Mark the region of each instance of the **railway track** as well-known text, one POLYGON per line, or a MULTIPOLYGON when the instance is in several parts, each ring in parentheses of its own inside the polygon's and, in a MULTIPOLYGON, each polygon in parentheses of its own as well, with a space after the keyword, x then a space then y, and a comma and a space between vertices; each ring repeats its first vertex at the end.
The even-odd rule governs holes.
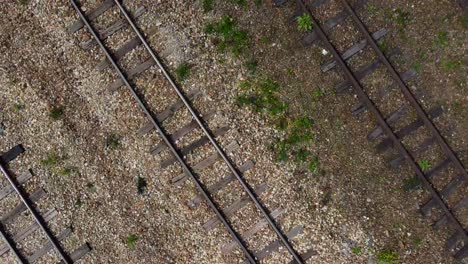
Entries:
POLYGON ((389 59, 399 51, 384 53, 379 46, 379 40, 385 36, 388 30, 383 28, 375 32, 370 32, 357 14, 357 10, 361 9, 366 5, 367 0, 354 0, 352 5, 346 0, 336 0, 342 7, 342 11, 325 21, 318 21, 313 14, 318 7, 322 8, 330 1, 324 0, 309 1, 303 0, 290 1, 286 0, 274 0, 278 6, 295 2, 297 9, 294 15, 294 19, 305 14, 310 16, 313 26, 313 30, 306 33, 301 40, 304 46, 308 46, 320 43, 324 49, 332 54, 333 59, 320 67, 324 73, 338 67, 346 79, 335 87, 337 94, 352 90, 357 95, 359 102, 352 110, 353 115, 357 116, 366 111, 370 112, 377 122, 377 126, 366 137, 371 141, 378 141, 376 148, 378 153, 391 152, 392 148, 397 151, 398 155, 394 155, 389 164, 396 169, 404 165, 409 166, 429 195, 428 199, 422 202, 420 209, 422 214, 433 221, 433 227, 439 229, 446 226, 451 232, 446 244, 447 248, 457 261, 467 260, 468 252, 467 231, 468 219, 466 210, 468 206, 467 187, 467 172, 464 166, 434 124, 434 120, 443 114, 443 109, 438 106, 427 110, 422 107, 419 100, 421 92, 409 90, 406 82, 416 76, 416 71, 412 69, 402 73, 397 72, 389 59), (363 39, 345 51, 341 51, 336 48, 331 37, 331 32, 336 26, 346 22, 357 30, 363 39), (387 87, 381 87, 372 92, 362 79, 369 78, 378 69, 382 69, 392 78, 393 84, 387 87), (442 157, 433 168, 426 168, 418 163, 418 157, 430 151, 436 153, 442 157), (378 58, 355 71, 349 63, 350 58, 363 57, 370 52, 378 58), (405 98, 404 103, 389 112, 383 109, 384 104, 393 100, 398 96, 405 98), (407 139, 412 138, 416 139, 418 135, 423 139, 414 144, 403 143, 407 139), (407 124, 402 123, 409 117, 413 119, 407 124))
POLYGON ((61 259, 60 263, 72 263, 78 260, 92 250, 87 243, 76 249, 71 254, 67 254, 60 242, 64 240, 72 234, 72 227, 67 227, 56 236, 50 230, 47 223, 52 221, 59 213, 54 209, 48 210, 41 215, 35 204, 45 197, 46 193, 42 188, 38 188, 30 194, 26 193, 22 186, 28 182, 33 176, 29 170, 25 171, 17 177, 12 174, 6 166, 24 152, 22 145, 17 145, 5 153, 0 156, 0 168, 1 172, 8 183, 0 188, 0 201, 15 193, 21 202, 3 215, 0 220, 0 233, 3 243, 0 247, 0 257, 10 253, 17 261, 17 263, 33 263, 37 261, 52 250, 61 259), (36 234, 38 229, 44 234, 48 241, 38 248, 31 254, 26 253, 24 248, 18 247, 18 245, 36 234), (11 228, 7 228, 8 225, 18 222, 21 216, 29 213, 35 221, 18 231, 11 230, 11 228))
POLYGON ((285 232, 278 226, 278 219, 287 209, 277 208, 269 211, 258 198, 268 187, 266 183, 253 187, 247 183, 242 174, 253 167, 253 161, 248 161, 237 167, 227 153, 235 151, 241 147, 234 141, 224 148, 219 144, 218 139, 229 131, 229 126, 221 127, 212 131, 207 127, 207 123, 216 113, 211 111, 202 115, 192 106, 194 100, 202 94, 197 90, 186 92, 181 90, 146 39, 156 30, 152 29, 146 34, 142 33, 134 20, 145 13, 145 7, 139 7, 131 13, 117 0, 105 0, 85 14, 75 0, 69 1, 80 19, 68 27, 68 33, 75 33, 84 28, 92 35, 92 39, 80 43, 81 48, 88 50, 97 44, 106 57, 97 65, 97 70, 101 71, 110 68, 118 74, 119 78, 107 87, 108 92, 114 92, 124 87, 128 90, 137 104, 148 120, 136 134, 141 135, 156 131, 162 140, 149 151, 154 155, 158 155, 164 151, 169 151, 171 155, 159 164, 162 170, 176 163, 183 169, 183 173, 174 177, 171 182, 177 186, 183 185, 187 180, 191 180, 197 188, 199 194, 187 202, 187 206, 193 209, 197 208, 203 200, 216 215, 202 226, 207 232, 222 224, 232 238, 231 242, 221 246, 222 252, 227 254, 236 249, 241 249, 248 263, 257 263, 284 247, 290 256, 292 263, 302 263, 317 253, 312 248, 300 255, 292 246, 291 240, 302 232, 304 228, 301 224, 295 226, 285 232), (135 85, 135 79, 153 66, 157 67, 171 88, 177 96, 177 101, 167 107, 164 111, 157 113, 152 112, 145 99, 144 92, 135 85), (257 211, 261 216, 248 230, 241 232, 235 228, 229 219, 248 204, 254 204, 257 211), (240 186, 236 191, 243 194, 238 200, 224 208, 220 208, 219 203, 213 198, 215 193, 220 192, 230 184, 235 182, 240 186), (222 165, 227 166, 229 173, 209 186, 202 181, 197 175, 207 168, 222 165), (190 115, 191 121, 179 128, 176 132, 169 134, 163 124, 177 112, 185 109, 190 115), (247 244, 248 239, 268 227, 269 232, 277 238, 262 249, 253 249, 247 244), (143 47, 148 59, 136 63, 135 67, 127 71, 119 64, 126 55, 138 47, 143 47), (126 28, 133 37, 120 47, 108 47, 103 40, 126 28), (117 10, 121 17, 106 28, 98 30, 92 25, 93 21, 103 16, 112 9, 117 10), (211 152, 208 157, 193 166, 187 160, 188 155, 198 155, 196 151, 208 145, 211 152), (199 130, 203 135, 183 148, 175 143, 185 136, 199 130))

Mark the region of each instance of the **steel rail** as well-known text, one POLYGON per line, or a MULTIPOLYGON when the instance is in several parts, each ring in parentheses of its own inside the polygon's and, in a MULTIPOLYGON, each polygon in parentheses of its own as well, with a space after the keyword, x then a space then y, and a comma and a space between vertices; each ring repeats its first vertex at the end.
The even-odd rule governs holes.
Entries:
POLYGON ((376 118, 378 123, 382 128, 389 138, 393 141, 394 145, 402 155, 403 155, 417 175, 424 186, 430 192, 432 197, 436 200, 440 207, 458 232, 463 236, 464 241, 467 241, 467 237, 466 232, 458 220, 454 216, 440 196, 426 177, 408 151, 400 141, 391 128, 386 122, 383 116, 365 92, 363 87, 353 74, 350 68, 342 58, 321 27, 317 22, 309 8, 307 8, 303 0, 296 0, 299 4, 309 15, 314 26, 314 29, 326 47, 333 55, 338 64, 345 74, 347 79, 350 81, 354 89, 361 101, 366 104, 368 108, 376 118))
POLYGON ((18 250, 13 244, 14 240, 12 243, 4 230, 3 226, 0 226, 0 234, 2 238, 5 242, 10 250, 16 257, 18 262, 21 264, 25 263, 23 257, 20 255, 18 250))
POLYGON ((0 163, 0 169, 1 171, 21 200, 33 217, 35 221, 38 225, 43 231, 46 235, 49 241, 55 249, 60 256, 63 261, 68 264, 72 262, 57 242, 43 222, 42 218, 39 215, 36 211, 31 205, 28 199, 24 196, 22 191, 18 187, 15 182, 6 169, 3 164, 0 163))
POLYGON ((280 230, 263 205, 259 201, 254 193, 234 166, 232 162, 221 148, 216 140, 212 136, 210 132, 200 118, 179 88, 158 57, 148 43, 146 39, 143 35, 119 0, 114 0, 114 1, 131 26, 135 33, 136 33, 147 50, 160 69, 167 80, 171 85, 179 97, 191 114, 193 118, 198 124, 215 149, 235 176, 256 206, 259 211, 260 211, 271 227, 297 263, 303 263, 302 258, 297 254, 284 234, 280 230))
POLYGON ((364 35, 367 40, 367 42, 377 54, 380 60, 386 67, 389 71, 392 77, 397 83, 406 98, 414 108, 421 119, 432 134, 437 140, 445 153, 452 161, 460 172, 463 174, 465 179, 468 179, 468 174, 465 168, 452 149, 450 148, 445 140, 441 135, 439 131, 428 117, 426 113, 416 99, 394 67, 378 46, 377 42, 371 35, 352 7, 350 5, 347 0, 341 0, 346 10, 351 16, 358 27, 360 32, 364 35))
POLYGON ((143 101, 130 83, 120 67, 113 58, 108 49, 99 38, 95 30, 91 25, 79 7, 75 0, 69 0, 78 14, 80 18, 86 26, 116 71, 144 113, 151 122, 182 167, 184 171, 194 183, 199 191, 207 202, 210 208, 214 211, 218 218, 223 224, 225 226, 232 237, 239 245, 250 263, 257 263, 254 256, 247 248, 245 244, 229 222, 228 222, 223 213, 216 205, 199 180, 195 176, 173 144, 165 133, 160 125, 153 116, 143 101))
MULTIPOLYGON (((429 129, 431 133, 438 141, 442 149, 445 153, 452 161, 463 176, 464 179, 467 180, 468 174, 463 165, 454 152, 447 143, 421 106, 391 63, 381 50, 374 38, 373 39, 366 27, 357 15, 353 8, 349 4, 347 0, 341 0, 346 10, 351 16, 353 20, 357 25, 361 33, 366 37, 367 41, 378 55, 379 59, 386 67, 389 71, 392 77, 397 83, 406 98, 416 111, 419 117, 429 129)), ((458 220, 454 217, 452 213, 446 210, 447 206, 444 210, 446 214, 450 214, 449 218, 454 222, 458 230, 463 233, 465 243, 468 243, 466 231, 458 220)), ((442 203, 446 206, 445 202, 442 203)))

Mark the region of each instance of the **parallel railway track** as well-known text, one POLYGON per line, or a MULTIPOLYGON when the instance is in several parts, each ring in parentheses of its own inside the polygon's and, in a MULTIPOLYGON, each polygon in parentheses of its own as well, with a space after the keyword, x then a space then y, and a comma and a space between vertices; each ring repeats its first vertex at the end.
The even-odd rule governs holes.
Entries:
POLYGON ((105 55, 105 59, 99 63, 97 69, 102 70, 110 66, 118 74, 119 78, 107 87, 111 93, 125 86, 141 110, 145 115, 148 121, 137 133, 142 135, 155 130, 163 141, 151 149, 151 153, 158 154, 164 149, 169 149, 171 156, 160 164, 161 169, 177 163, 182 167, 183 173, 173 178, 172 182, 176 185, 181 185, 188 179, 192 181, 198 190, 199 194, 188 202, 189 208, 196 208, 202 201, 206 202, 210 209, 216 216, 202 226, 207 232, 221 223, 229 233, 232 238, 232 242, 222 246, 221 250, 227 254, 237 247, 241 249, 248 263, 257 263, 284 246, 291 257, 291 263, 302 263, 315 254, 314 250, 310 249, 302 254, 296 252, 290 241, 295 236, 301 233, 304 227, 298 224, 287 232, 283 232, 277 224, 277 219, 286 209, 279 208, 269 211, 258 198, 267 188, 266 183, 253 187, 247 183, 242 174, 253 166, 253 161, 247 161, 238 168, 226 154, 240 148, 235 141, 224 148, 219 144, 217 139, 229 130, 229 127, 222 127, 213 131, 207 128, 207 121, 216 113, 210 112, 202 117, 192 106, 192 101, 201 94, 198 90, 185 93, 181 90, 146 39, 153 29, 147 35, 143 34, 134 20, 144 12, 144 7, 140 7, 131 15, 118 0, 106 0, 85 15, 76 0, 70 0, 71 4, 78 15, 79 19, 68 28, 69 33, 74 33, 85 27, 93 38, 79 45, 84 49, 88 49, 97 44, 105 55), (156 114, 151 111, 140 91, 132 80, 155 65, 160 71, 177 96, 179 100, 162 112, 156 114), (246 231, 241 233, 234 228, 229 219, 233 215, 249 203, 254 204, 256 209, 263 217, 246 231), (243 194, 241 198, 223 210, 214 199, 213 194, 222 191, 228 184, 233 182, 239 183, 243 194), (218 160, 228 167, 230 173, 211 186, 207 186, 197 177, 197 173, 209 167, 213 167, 218 160), (139 46, 143 47, 149 58, 128 71, 124 71, 119 62, 127 53, 139 46), (165 130, 163 122, 182 109, 188 110, 192 120, 171 135, 165 130), (245 240, 267 227, 276 236, 275 240, 260 250, 256 250, 249 247, 245 240), (130 28, 134 37, 122 46, 115 49, 112 53, 110 48, 102 41, 125 27, 130 28), (97 18, 103 15, 112 8, 116 8, 121 15, 120 19, 106 29, 96 30, 91 23, 97 18), (192 166, 187 162, 187 155, 205 145, 210 145, 213 151, 211 155, 197 164, 192 166), (174 142, 197 129, 202 132, 203 136, 184 148, 178 147, 174 142))
POLYGON ((70 254, 66 253, 60 242, 70 236, 72 232, 71 227, 66 228, 56 236, 52 232, 49 228, 47 222, 51 222, 59 213, 54 209, 49 210, 41 214, 36 208, 35 204, 46 195, 45 191, 41 188, 36 189, 33 193, 27 194, 22 187, 25 183, 33 177, 29 170, 23 172, 20 176, 16 177, 9 171, 7 165, 25 151, 21 145, 18 145, 7 152, 0 156, 0 171, 8 183, 0 189, 0 200, 15 194, 19 198, 21 202, 1 217, 0 222, 0 233, 3 243, 0 247, 0 256, 11 253, 18 263, 34 263, 52 250, 61 259, 60 263, 72 263, 78 260, 92 250, 87 243, 84 244, 70 254), (35 234, 39 230, 47 237, 47 242, 31 254, 28 254, 18 246, 22 241, 27 239, 35 234), (25 212, 30 214, 35 222, 20 230, 13 230, 5 227, 16 220, 25 212))
POLYGON ((403 73, 397 72, 389 59, 394 53, 384 54, 377 43, 389 31, 382 29, 373 33, 368 30, 356 12, 365 6, 367 0, 356 0, 352 6, 347 0, 336 0, 342 5, 343 10, 333 17, 325 21, 318 21, 314 15, 314 10, 328 2, 327 0, 306 1, 302 0, 291 1, 285 0, 275 0, 276 5, 282 5, 288 2, 295 2, 297 9, 294 18, 307 13, 312 20, 313 30, 307 33, 302 39, 303 46, 309 46, 318 42, 329 52, 333 55, 333 60, 322 65, 321 70, 326 72, 338 66, 346 80, 336 86, 337 93, 344 93, 352 88, 359 100, 358 105, 352 109, 352 113, 357 116, 366 110, 370 112, 377 122, 377 126, 367 137, 371 141, 381 139, 376 148, 379 153, 387 151, 393 147, 399 154, 390 163, 393 167, 398 168, 405 164, 410 167, 431 197, 420 206, 423 215, 434 217, 434 228, 440 228, 445 225, 452 231, 446 245, 457 261, 462 261, 468 257, 467 216, 468 199, 466 195, 468 174, 464 166, 432 121, 443 113, 442 107, 437 107, 427 110, 423 109, 419 101, 420 93, 411 91, 405 83, 415 76, 416 72, 412 68, 403 73), (330 33, 338 24, 347 22, 358 30, 363 39, 345 51, 339 51, 331 41, 330 33), (378 68, 383 69, 391 76, 393 83, 390 87, 381 87, 375 95, 371 95, 362 79, 370 77, 378 68), (429 169, 424 169, 417 161, 418 156, 430 150, 438 153, 444 157, 438 164, 429 169), (353 70, 348 61, 357 54, 371 52, 377 56, 377 60, 357 70, 353 70), (405 99, 405 103, 388 115, 380 108, 382 104, 393 99, 396 93, 402 94, 405 99), (430 134, 417 146, 409 146, 403 143, 405 139, 416 134, 426 135, 430 134), (398 129, 398 122, 412 113, 417 117, 409 124, 398 129), (364 47, 370 47, 370 51, 365 51, 364 47), (443 179, 443 183, 434 183, 443 179))

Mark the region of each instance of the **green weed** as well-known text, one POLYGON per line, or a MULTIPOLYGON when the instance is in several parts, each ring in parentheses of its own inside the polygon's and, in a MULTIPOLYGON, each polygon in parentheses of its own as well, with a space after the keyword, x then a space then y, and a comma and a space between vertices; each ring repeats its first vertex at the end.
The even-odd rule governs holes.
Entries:
POLYGON ((342 120, 338 119, 336 119, 335 124, 336 129, 343 130, 344 126, 344 124, 342 120))
POLYGON ((457 69, 462 65, 462 61, 460 60, 449 60, 443 59, 441 63, 443 71, 445 72, 449 72, 457 69))
POLYGON ((425 171, 429 170, 431 166, 429 161, 424 159, 419 162, 419 167, 420 165, 421 170, 425 171))
POLYGON ((147 183, 145 179, 139 176, 138 176, 136 180, 137 190, 138 194, 144 194, 145 191, 147 186, 147 183))
POLYGON ((285 102, 281 100, 277 94, 280 88, 279 84, 275 82, 270 79, 260 79, 262 80, 246 81, 243 82, 239 85, 247 92, 237 97, 237 101, 238 105, 243 106, 247 105, 252 107, 254 111, 258 112, 262 112, 267 114, 271 116, 277 116, 283 113, 287 110, 288 106, 285 102))
POLYGON ((293 126, 294 130, 303 129, 308 129, 312 127, 314 122, 313 121, 311 118, 307 117, 299 117, 294 121, 293 126))
POLYGON ((423 241, 421 238, 414 238, 413 241, 413 245, 416 249, 420 247, 422 245, 423 241))
POLYGON ((97 188, 94 183, 90 182, 88 182, 86 186, 88 190, 92 192, 96 192, 97 190, 97 188))
POLYGON ((306 149, 302 148, 301 148, 297 151, 296 156, 296 161, 301 162, 305 162, 309 156, 310 154, 306 149))
POLYGON ((379 8, 379 7, 374 4, 370 3, 367 6, 367 10, 369 14, 369 15, 374 16, 378 14, 379 8))
POLYGON ((72 171, 72 169, 68 167, 65 167, 61 169, 59 173, 62 176, 67 177, 71 175, 72 171))
POLYGON ((455 15, 454 13, 450 13, 441 18, 441 22, 446 23, 451 23, 451 22, 453 19, 455 15))
POLYGON ((120 136, 119 136, 116 134, 111 134, 111 135, 107 137, 106 142, 106 146, 111 149, 117 149, 120 145, 120 136))
POLYGON ((131 234, 126 237, 125 242, 128 248, 131 248, 129 249, 134 250, 136 246, 137 241, 139 240, 138 236, 134 234, 131 234))
POLYGON ((206 13, 212 11, 214 7, 214 0, 202 0, 202 7, 204 12, 206 13))
POLYGON ((418 73, 420 73, 422 69, 422 63, 418 61, 416 62, 412 65, 412 68, 418 73))
POLYGON ((177 67, 175 71, 176 77, 178 81, 178 82, 182 83, 186 81, 189 78, 190 74, 190 66, 188 63, 184 62, 185 63, 182 63, 178 66, 177 67))
POLYGON ((288 160, 288 153, 290 149, 290 146, 284 141, 279 141, 279 143, 277 143, 277 161, 280 162, 284 162, 288 160))
POLYGON ((466 117, 468 117, 468 107, 463 105, 461 102, 460 102, 457 101, 452 104, 453 110, 453 111, 461 116, 466 117))
POLYGON ((236 4, 240 6, 246 6, 247 2, 246 0, 226 0, 229 2, 236 4))
POLYGON ((378 45, 381 51, 385 54, 387 54, 388 53, 390 49, 386 41, 382 40, 383 41, 378 42, 378 45))
POLYGON ((77 198, 76 202, 75 200, 75 207, 79 208, 82 207, 83 203, 81 199, 80 198, 77 198))
POLYGON ((357 255, 361 255, 362 251, 362 248, 358 246, 354 246, 351 250, 352 250, 353 254, 357 255))
POLYGON ((387 249, 382 251, 377 254, 377 264, 393 264, 397 263, 399 257, 397 252, 396 251, 387 249))
POLYGON ((317 100, 325 95, 325 94, 322 89, 318 88, 316 88, 312 93, 312 95, 315 100, 317 100))
POLYGON ((310 15, 306 13, 304 13, 304 14, 298 17, 297 20, 297 25, 299 30, 302 31, 311 31, 313 28, 313 24, 312 19, 310 15))
POLYGON ((286 74, 291 77, 294 77, 295 75, 294 69, 290 68, 286 69, 286 74))
POLYGON ((439 32, 436 37, 435 42, 436 45, 440 47, 446 47, 448 44, 448 33, 446 32, 439 32))
POLYGON ((47 158, 40 161, 43 166, 50 167, 56 166, 58 163, 59 158, 58 157, 55 153, 48 153, 47 158))
POLYGON ((217 45, 220 51, 223 52, 229 50, 236 56, 238 56, 245 52, 249 45, 249 37, 247 33, 239 29, 236 22, 232 17, 228 16, 223 16, 218 22, 210 24, 209 23, 205 29, 205 32, 219 37, 217 45))
POLYGON ((14 111, 18 112, 24 109, 25 109, 25 107, 24 103, 20 102, 16 102, 13 106, 14 111))
POLYGON ((64 112, 64 110, 62 106, 57 106, 59 107, 54 107, 49 111, 49 115, 53 120, 57 120, 61 118, 64 112))
POLYGON ((296 161, 299 162, 306 162, 310 157, 310 153, 301 146, 305 143, 313 139, 313 135, 308 130, 312 127, 313 123, 312 119, 305 117, 301 117, 296 119, 289 124, 285 120, 281 121, 282 125, 282 129, 285 130, 286 136, 284 139, 278 140, 275 145, 275 149, 277 150, 277 160, 281 162, 288 160, 290 153, 294 152, 295 148, 300 147, 295 153, 296 161))
POLYGON ((260 38, 260 42, 264 44, 268 44, 272 42, 271 38, 264 36, 260 38))
POLYGON ((255 59, 251 59, 247 61, 246 60, 245 65, 250 74, 255 74, 257 70, 258 64, 258 63, 255 59))
POLYGON ((319 170, 319 165, 320 165, 318 157, 314 157, 309 163, 308 168, 310 172, 316 174, 319 170))
POLYGON ((460 20, 462 25, 464 29, 468 29, 468 17, 461 17, 460 20))
POLYGON ((421 183, 418 177, 416 176, 412 176, 414 177, 407 178, 403 180, 403 189, 408 192, 410 192, 417 189, 421 186, 421 183))
POLYGON ((278 162, 286 162, 291 156, 297 162, 304 166, 312 166, 311 171, 316 172, 318 169, 318 158, 311 157, 311 152, 307 150, 306 144, 310 142, 314 137, 311 131, 310 131, 314 124, 313 120, 306 116, 302 116, 292 119, 287 116, 288 104, 279 97, 280 85, 276 82, 268 78, 259 78, 240 82, 239 86, 242 92, 236 99, 239 106, 247 106, 258 112, 266 114, 278 130, 282 131, 284 136, 275 140, 271 147, 276 153, 276 158, 278 162))
POLYGON ((420 73, 422 70, 423 63, 427 60, 427 54, 424 52, 420 52, 418 55, 418 57, 412 67, 416 72, 420 73))
POLYGON ((278 118, 275 120, 275 126, 277 130, 284 131, 287 129, 288 125, 288 121, 285 116, 278 118))
POLYGON ((333 196, 332 198, 333 193, 329 190, 327 191, 326 191, 320 202, 323 206, 327 206, 332 200, 333 196))
POLYGON ((394 20, 396 23, 400 31, 404 31, 411 22, 411 18, 410 16, 411 14, 409 12, 401 10, 402 9, 397 9, 394 14, 394 20))

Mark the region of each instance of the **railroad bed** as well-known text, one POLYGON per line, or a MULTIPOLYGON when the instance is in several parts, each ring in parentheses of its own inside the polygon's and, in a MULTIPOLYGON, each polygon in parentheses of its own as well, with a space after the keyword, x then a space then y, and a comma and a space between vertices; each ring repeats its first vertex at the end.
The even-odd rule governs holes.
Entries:
POLYGON ((455 152, 447 143, 433 121, 444 113, 440 105, 429 109, 423 109, 419 100, 423 96, 423 92, 409 89, 406 83, 417 75, 413 68, 403 72, 397 72, 389 59, 401 51, 392 50, 384 54, 378 43, 389 31, 384 28, 370 33, 356 12, 367 4, 367 0, 356 0, 351 4, 346 0, 337 1, 342 7, 342 11, 325 21, 319 21, 314 15, 317 9, 326 6, 328 0, 303 1, 274 0, 278 6, 295 2, 297 9, 293 16, 293 20, 306 13, 310 16, 314 29, 307 32, 301 40, 303 46, 321 45, 326 52, 330 52, 334 58, 321 66, 321 70, 325 73, 337 68, 344 76, 344 81, 336 85, 336 93, 354 92, 358 99, 357 104, 351 111, 354 116, 358 117, 367 111, 375 118, 377 125, 367 136, 368 140, 376 142, 376 153, 390 155, 390 166, 397 169, 403 166, 409 166, 429 195, 420 206, 421 213, 432 221, 435 229, 448 228, 450 233, 446 243, 447 248, 457 261, 462 261, 468 257, 468 242, 466 230, 468 223, 467 211, 468 199, 466 195, 467 171, 455 152), (334 28, 346 22, 360 33, 362 40, 344 50, 337 50, 336 38, 331 37, 334 28), (376 88, 368 87, 373 73, 379 70, 384 71, 393 81, 392 85, 376 88), (418 162, 418 157, 427 152, 442 157, 433 168, 426 168, 418 162), (358 57, 365 58, 370 52, 376 59, 359 68, 353 67, 349 62, 358 57), (397 102, 403 97, 402 103, 395 109, 389 109, 390 102, 397 102))
POLYGON ((17 145, 5 153, 0 156, 0 168, 3 175, 8 183, 0 188, 0 200, 10 198, 7 196, 17 195, 21 202, 15 206, 0 218, 0 234, 4 243, 0 247, 0 256, 9 254, 17 260, 17 263, 34 263, 42 258, 48 253, 56 255, 60 259, 60 263, 72 263, 80 259, 92 250, 87 243, 76 249, 70 254, 66 253, 64 248, 60 243, 72 234, 72 228, 68 227, 64 229, 58 235, 54 235, 48 226, 58 214, 54 208, 41 213, 37 208, 37 203, 46 196, 45 190, 40 187, 29 194, 25 191, 22 185, 26 184, 33 176, 30 170, 26 170, 16 177, 8 170, 7 165, 18 157, 24 150, 21 145, 17 145), (32 252, 32 254, 26 250, 28 242, 33 244, 39 231, 45 236, 47 242, 32 252), (33 217, 33 222, 26 226, 22 226, 19 231, 14 228, 19 229, 16 224, 20 222, 20 218, 29 214, 33 217))
POLYGON ((227 154, 242 149, 235 140, 225 146, 220 146, 219 139, 230 130, 229 124, 212 130, 208 128, 208 123, 216 114, 215 110, 200 114, 193 106, 194 101, 203 94, 198 90, 186 92, 182 91, 146 39, 153 32, 142 33, 134 20, 145 13, 145 7, 140 7, 130 13, 118 0, 105 0, 94 9, 84 13, 76 2, 72 0, 71 4, 80 18, 70 26, 67 31, 71 34, 83 29, 91 34, 92 38, 82 42, 80 47, 88 51, 97 44, 105 56, 97 66, 97 70, 102 71, 110 69, 117 73, 119 78, 111 83, 106 89, 110 93, 126 88, 148 120, 136 133, 141 136, 153 132, 157 132, 161 140, 148 151, 154 155, 163 155, 169 152, 159 165, 161 170, 178 163, 184 172, 173 176, 172 183, 176 186, 181 186, 189 180, 193 182, 199 193, 187 202, 187 206, 195 210, 204 201, 215 215, 202 226, 207 233, 222 224, 232 238, 231 242, 221 246, 222 253, 228 254, 238 248, 242 251, 247 263, 256 263, 283 249, 290 255, 291 263, 302 263, 317 253, 312 248, 302 253, 296 251, 291 242, 294 237, 302 233, 304 226, 298 224, 287 230, 281 230, 277 222, 287 212, 287 208, 266 208, 259 198, 268 187, 266 182, 254 187, 245 181, 242 174, 254 166, 253 161, 247 161, 237 166, 227 154), (169 105, 161 112, 153 112, 149 104, 150 98, 137 84, 137 77, 155 65, 161 74, 177 96, 178 100, 169 105), (249 204, 254 204, 257 211, 248 218, 256 218, 255 223, 245 231, 241 232, 235 228, 229 219, 249 204), (235 191, 243 194, 240 199, 222 209, 214 195, 221 192, 229 185, 235 183, 237 187, 235 191), (127 54, 138 48, 143 48, 148 58, 138 62, 130 70, 124 70, 121 64, 127 54), (171 134, 165 126, 165 122, 182 110, 190 112, 191 121, 181 125, 171 134), (250 239, 266 228, 277 238, 263 248, 252 248, 250 239), (217 179, 214 183, 208 184, 198 176, 204 171, 215 166, 226 166, 230 172, 222 177, 211 175, 217 179), (133 37, 120 47, 113 47, 103 41, 124 29, 129 29, 133 37), (108 15, 111 10, 117 10, 120 18, 107 27, 97 30, 92 23, 108 15), (198 131, 202 135, 184 147, 177 145, 183 138, 198 131), (199 163, 191 164, 187 160, 195 155, 206 156, 199 163))

